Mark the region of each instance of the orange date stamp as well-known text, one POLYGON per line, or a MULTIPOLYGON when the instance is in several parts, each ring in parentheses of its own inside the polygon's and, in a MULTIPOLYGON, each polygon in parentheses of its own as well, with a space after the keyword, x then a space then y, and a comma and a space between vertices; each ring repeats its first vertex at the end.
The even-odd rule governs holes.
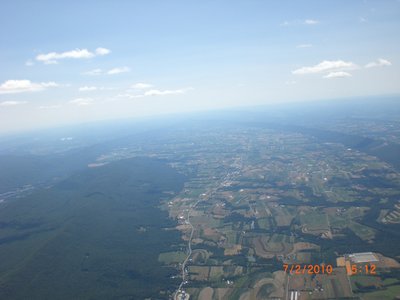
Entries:
POLYGON ((311 264, 299 265, 301 264, 291 264, 293 265, 284 264, 283 266, 283 270, 287 273, 297 275, 310 274, 308 275, 325 274, 332 274, 333 270, 333 266, 329 264, 325 265, 311 264))

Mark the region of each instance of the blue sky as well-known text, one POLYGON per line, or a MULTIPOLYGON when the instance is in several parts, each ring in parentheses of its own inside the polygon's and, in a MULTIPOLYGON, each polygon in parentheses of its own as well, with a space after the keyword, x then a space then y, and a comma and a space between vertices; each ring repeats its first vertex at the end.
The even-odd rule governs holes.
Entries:
POLYGON ((14 1, 2 1, 0 12, 0 132, 5 132, 106 119, 123 118, 241 106, 362 96, 396 94, 400 93, 400 0, 380 1, 199 1, 14 1))

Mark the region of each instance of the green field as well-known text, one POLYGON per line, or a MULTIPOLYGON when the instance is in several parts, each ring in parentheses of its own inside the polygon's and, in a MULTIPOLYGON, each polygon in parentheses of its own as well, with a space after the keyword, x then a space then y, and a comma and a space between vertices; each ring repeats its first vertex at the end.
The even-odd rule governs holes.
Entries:
POLYGON ((257 224, 259 228, 266 230, 270 229, 270 222, 268 218, 259 218, 261 219, 257 219, 257 224))
POLYGON ((370 240, 374 238, 376 233, 376 231, 375 230, 371 228, 360 224, 355 222, 350 222, 348 226, 354 233, 362 239, 365 240, 370 240))
POLYGON ((373 300, 392 299, 398 299, 396 298, 400 296, 400 285, 396 285, 388 287, 387 287, 381 290, 368 293, 363 293, 362 295, 363 299, 368 300, 373 300))
POLYGON ((165 264, 182 263, 185 259, 187 256, 188 255, 184 252, 178 251, 172 251, 174 252, 170 252, 160 253, 160 254, 158 258, 159 261, 165 264))
POLYGON ((315 211, 310 211, 301 216, 300 214, 300 221, 301 223, 307 231, 311 233, 314 232, 326 231, 329 230, 328 219, 326 214, 321 212, 315 211))

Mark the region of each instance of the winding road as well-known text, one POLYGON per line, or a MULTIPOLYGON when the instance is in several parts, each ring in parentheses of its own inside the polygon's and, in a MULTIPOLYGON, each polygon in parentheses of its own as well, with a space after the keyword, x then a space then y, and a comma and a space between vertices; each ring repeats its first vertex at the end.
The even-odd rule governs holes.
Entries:
POLYGON ((182 281, 179 286, 176 292, 175 293, 174 299, 177 300, 179 299, 177 298, 180 293, 182 287, 185 283, 185 279, 186 273, 185 271, 186 265, 192 253, 191 243, 193 236, 194 232, 194 228, 192 224, 190 222, 190 214, 193 208, 197 206, 197 204, 202 200, 198 200, 192 205, 191 205, 187 212, 187 217, 185 220, 187 224, 191 227, 191 231, 190 236, 188 242, 188 254, 182 264, 182 281))
MULTIPOLYGON (((182 281, 177 289, 174 294, 174 300, 181 300, 178 297, 181 293, 183 285, 185 284, 186 279, 186 275, 185 268, 186 270, 186 265, 191 256, 192 252, 191 244, 194 232, 194 228, 192 224, 190 222, 190 215, 192 211, 197 205, 200 201, 205 201, 209 199, 218 189, 218 187, 216 187, 204 195, 203 199, 198 199, 194 204, 190 205, 189 209, 187 211, 187 216, 185 220, 186 223, 191 227, 191 231, 190 236, 188 242, 188 254, 184 261, 183 261, 181 270, 182 274, 182 281)), ((229 179, 229 174, 224 177, 222 181, 229 179)))

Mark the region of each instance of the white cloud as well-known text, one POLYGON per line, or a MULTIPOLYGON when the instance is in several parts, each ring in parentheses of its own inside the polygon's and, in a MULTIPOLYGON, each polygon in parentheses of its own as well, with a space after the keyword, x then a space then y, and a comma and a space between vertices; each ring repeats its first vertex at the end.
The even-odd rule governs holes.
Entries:
POLYGON ((365 65, 365 68, 369 68, 385 66, 391 66, 392 64, 391 62, 385 59, 381 58, 380 57, 377 61, 373 62, 371 62, 365 65))
POLYGON ((163 90, 153 89, 145 91, 143 94, 131 94, 127 93, 123 94, 119 94, 117 97, 125 98, 129 98, 133 99, 136 98, 140 98, 152 96, 159 96, 174 95, 183 94, 190 90, 194 89, 190 87, 188 88, 172 90, 163 90))
MULTIPOLYGON (((59 87, 60 85, 54 82, 44 82, 39 84, 41 85, 41 86, 45 88, 50 87, 59 87)), ((69 85, 65 85, 63 86, 67 86, 69 85)))
POLYGON ((84 75, 88 75, 93 76, 104 74, 103 73, 102 69, 96 68, 98 69, 94 69, 83 73, 84 75))
POLYGON ((153 85, 145 83, 137 83, 133 85, 132 84, 131 88, 138 89, 147 89, 153 87, 153 85))
POLYGON ((29 67, 34 65, 34 62, 30 60, 28 60, 24 63, 26 64, 24 65, 29 67))
POLYGON ((308 25, 315 25, 321 23, 317 20, 313 19, 308 19, 304 20, 296 19, 298 20, 293 20, 289 21, 285 20, 284 22, 280 23, 280 26, 291 26, 308 25))
POLYGON ((297 48, 308 48, 312 47, 312 44, 300 44, 295 47, 297 48))
POLYGON ((75 99, 74 99, 70 101, 69 102, 69 103, 74 104, 78 106, 87 106, 93 104, 94 100, 90 98, 77 98, 75 99))
POLYGON ((105 48, 100 47, 96 49, 95 52, 96 54, 101 56, 109 54, 111 52, 110 50, 105 48))
POLYGON ((90 58, 94 57, 94 54, 86 49, 76 49, 74 50, 73 50, 61 53, 52 52, 45 54, 40 54, 36 56, 36 60, 43 62, 46 64, 52 64, 57 63, 57 60, 67 58, 73 58, 77 59, 82 58, 90 58))
POLYGON ((125 73, 130 71, 130 68, 125 66, 123 67, 119 67, 111 69, 108 72, 107 70, 107 74, 112 75, 118 74, 121 73, 125 73))
POLYGON ((84 87, 80 87, 79 90, 79 91, 83 92, 88 91, 93 91, 97 90, 97 87, 93 86, 82 86, 84 87))
POLYGON ((166 95, 181 94, 185 93, 185 91, 184 89, 172 90, 163 90, 152 89, 154 90, 149 90, 144 93, 144 96, 162 96, 166 95))
POLYGON ((311 19, 306 19, 304 22, 304 24, 309 25, 314 25, 319 23, 319 21, 311 19))
POLYGON ((41 91, 46 89, 46 88, 59 86, 58 84, 54 82, 50 82, 34 83, 29 80, 8 80, 6 81, 0 85, 0 94, 9 94, 27 92, 41 91))
POLYGON ((15 106, 27 103, 26 101, 2 101, 4 102, 0 102, 0 106, 5 106, 9 107, 11 106, 15 106))
POLYGON ((324 76, 322 77, 325 78, 340 78, 351 77, 352 75, 350 73, 342 71, 339 71, 335 72, 331 72, 324 76))
POLYGON ((75 59, 85 59, 92 58, 98 55, 105 55, 111 52, 109 49, 103 48, 97 48, 94 53, 86 49, 80 49, 78 48, 76 49, 60 53, 54 52, 52 52, 44 54, 40 54, 36 56, 36 60, 42 62, 46 64, 57 64, 59 59, 64 59, 68 58, 75 59))
POLYGON ((142 98, 146 96, 142 94, 140 94, 136 95, 127 93, 123 94, 118 94, 117 97, 122 98, 131 98, 129 99, 142 98))
POLYGON ((357 65, 352 62, 347 62, 340 60, 333 61, 329 61, 325 60, 318 64, 310 67, 303 67, 292 71, 292 74, 298 75, 313 74, 328 72, 332 72, 346 70, 356 69, 357 65))
POLYGON ((82 73, 84 75, 88 75, 92 76, 103 75, 107 74, 110 75, 114 75, 122 73, 130 72, 130 68, 125 66, 123 67, 119 67, 113 68, 109 70, 103 70, 99 68, 95 69, 82 73))

